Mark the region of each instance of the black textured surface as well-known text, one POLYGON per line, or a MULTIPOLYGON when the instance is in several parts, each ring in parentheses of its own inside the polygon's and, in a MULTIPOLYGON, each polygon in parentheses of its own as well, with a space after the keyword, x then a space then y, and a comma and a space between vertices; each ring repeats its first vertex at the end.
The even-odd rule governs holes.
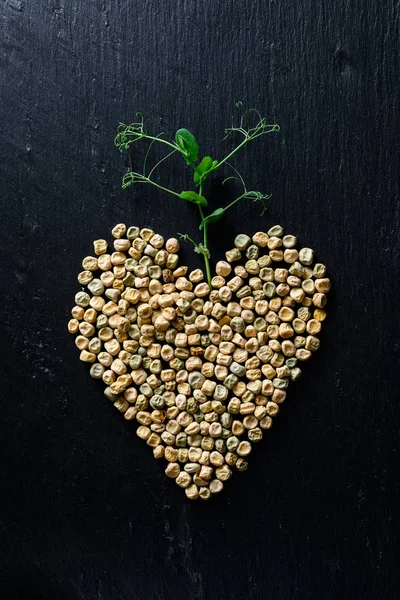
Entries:
MULTIPOLYGON (((399 138, 399 4, 396 0, 278 1, 153 1, 2 0, 0 10, 0 90, 2 239, 2 426, 1 597, 83 600, 255 599, 390 599, 398 597, 396 569, 398 410, 399 187, 398 172, 399 138), (236 160, 251 188, 273 192, 269 213, 260 221, 257 208, 247 205, 232 211, 215 234, 214 255, 217 259, 239 230, 250 233, 278 222, 316 250, 318 259, 328 264, 334 286, 320 354, 310 364, 303 379, 293 387, 272 431, 251 456, 249 472, 235 475, 222 495, 210 503, 188 502, 181 490, 164 476, 162 467, 89 377, 66 330, 81 258, 91 252, 91 240, 105 235, 116 221, 149 226, 167 236, 183 230, 196 236, 197 218, 190 208, 143 187, 136 192, 121 192, 119 179, 127 164, 112 145, 117 122, 133 120, 135 111, 142 110, 155 130, 187 126, 197 135, 202 149, 219 157, 223 152, 222 133, 239 98, 281 124, 283 135, 258 140, 236 160)), ((182 190, 185 176, 174 167, 170 177, 182 190)), ((185 247, 184 259, 198 265, 191 251, 185 247)))

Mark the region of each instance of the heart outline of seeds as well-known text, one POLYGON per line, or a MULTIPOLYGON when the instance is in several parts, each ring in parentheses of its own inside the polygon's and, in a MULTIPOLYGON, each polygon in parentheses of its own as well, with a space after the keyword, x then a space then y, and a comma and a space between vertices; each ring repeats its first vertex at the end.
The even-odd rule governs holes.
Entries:
POLYGON ((179 265, 179 241, 173 237, 167 240, 149 228, 129 227, 119 223, 112 230, 114 249, 109 254, 106 240, 94 240, 94 256, 85 257, 77 281, 88 290, 77 292, 68 331, 76 335, 75 343, 80 351, 80 360, 89 363, 91 377, 103 380, 106 386, 105 395, 126 418, 138 422, 137 434, 153 449, 154 457, 167 459, 165 473, 184 489, 188 499, 207 499, 221 491, 235 469, 245 471, 253 443, 260 441, 285 400, 290 381, 296 381, 301 375, 300 363, 311 357, 320 345, 318 335, 326 316, 325 307, 330 286, 324 264, 314 262, 314 253, 309 247, 296 251, 296 236, 283 234, 282 226, 273 226, 267 233, 257 232, 251 237, 240 233, 235 239, 234 247, 226 252, 226 260, 218 262, 209 287, 200 268, 188 273, 188 267, 179 265))

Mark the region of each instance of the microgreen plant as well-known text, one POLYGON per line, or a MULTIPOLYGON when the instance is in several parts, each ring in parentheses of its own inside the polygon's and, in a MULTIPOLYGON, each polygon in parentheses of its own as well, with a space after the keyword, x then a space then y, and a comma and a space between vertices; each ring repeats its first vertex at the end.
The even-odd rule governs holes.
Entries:
MULTIPOLYGON (((265 134, 279 131, 279 126, 275 124, 268 124, 267 120, 259 114, 258 110, 252 109, 244 112, 237 127, 232 120, 232 125, 225 130, 225 139, 229 138, 235 134, 239 134, 244 137, 222 160, 216 160, 207 155, 199 160, 199 146, 197 140, 189 130, 182 128, 177 131, 174 140, 167 140, 162 132, 156 135, 149 134, 145 128, 143 114, 136 113, 137 121, 129 125, 119 124, 114 144, 122 151, 128 151, 130 162, 130 170, 122 177, 122 186, 125 190, 133 184, 146 183, 183 200, 197 205, 200 218, 199 228, 203 235, 203 240, 200 244, 196 242, 186 234, 179 234, 184 241, 188 241, 192 243, 196 252, 202 255, 205 265, 207 281, 211 283, 209 240, 208 230, 209 226, 219 221, 230 208, 241 201, 247 199, 262 203, 264 213, 266 209, 266 202, 270 196, 257 191, 248 190, 242 176, 229 162, 236 153, 249 142, 265 134), (205 184, 211 174, 222 167, 227 167, 234 173, 223 181, 236 180, 242 185, 243 192, 225 207, 219 207, 207 215, 208 203, 204 190, 205 184), (178 192, 164 186, 154 179, 154 174, 160 165, 176 153, 181 155, 193 173, 193 185, 194 189, 178 192), (147 142, 148 146, 145 156, 141 172, 134 170, 131 158, 131 146, 141 141, 147 142), (150 170, 148 167, 148 159, 154 144, 164 148, 167 152, 150 170)), ((236 105, 241 107, 241 102, 236 105)))

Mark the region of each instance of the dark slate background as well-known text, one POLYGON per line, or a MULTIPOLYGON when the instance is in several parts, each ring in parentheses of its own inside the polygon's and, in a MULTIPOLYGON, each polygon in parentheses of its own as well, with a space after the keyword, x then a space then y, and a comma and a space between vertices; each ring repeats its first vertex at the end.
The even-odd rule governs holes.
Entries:
MULTIPOLYGON (((0 8, 1 246, 2 282, 2 423, 1 598, 90 600, 249 599, 397 599, 396 554, 398 507, 396 462, 398 446, 399 150, 399 1, 345 0, 162 1, 104 0, 2 0, 0 8), (250 187, 273 193, 268 214, 260 221, 258 208, 249 204, 238 207, 212 232, 214 256, 218 260, 240 230, 250 233, 277 223, 317 250, 317 260, 327 263, 334 286, 320 354, 307 366, 304 378, 294 386, 273 430, 253 453, 248 473, 236 476, 212 503, 188 502, 117 411, 103 399, 101 387, 90 379, 66 330, 81 259, 92 251, 92 239, 105 236, 117 221, 150 226, 167 237, 183 230, 197 237, 197 217, 192 208, 144 187, 124 193, 119 184, 127 162, 112 145, 118 121, 130 122, 141 109, 152 131, 189 127, 199 139, 203 151, 219 158, 230 145, 221 141, 238 99, 259 109, 282 128, 282 134, 259 139, 236 160, 250 187)), ((163 175, 176 189, 187 187, 186 172, 174 163, 163 175)), ((185 247, 182 258, 197 267, 196 257, 185 247)), ((215 204, 222 192, 218 180, 212 192, 215 204)))

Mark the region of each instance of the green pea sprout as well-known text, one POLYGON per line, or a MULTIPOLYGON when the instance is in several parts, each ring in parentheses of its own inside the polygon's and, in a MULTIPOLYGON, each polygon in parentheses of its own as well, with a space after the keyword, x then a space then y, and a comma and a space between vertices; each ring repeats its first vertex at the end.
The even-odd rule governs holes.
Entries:
MULTIPOLYGON (((232 125, 225 130, 225 139, 229 138, 235 134, 239 134, 244 137, 222 160, 216 160, 207 155, 199 160, 199 146, 197 140, 189 130, 182 128, 177 131, 174 140, 170 141, 164 138, 165 133, 150 135, 146 130, 142 113, 136 113, 137 121, 128 125, 122 123, 118 126, 115 144, 121 152, 128 151, 130 163, 130 170, 122 177, 122 188, 126 189, 140 183, 151 184, 162 191, 173 195, 185 201, 197 205, 200 219, 199 228, 203 235, 203 240, 199 244, 186 234, 179 234, 183 240, 192 243, 196 252, 202 255, 205 265, 207 281, 211 286, 211 279, 209 241, 209 226, 219 221, 230 208, 241 201, 247 199, 261 203, 263 207, 262 214, 266 211, 266 202, 271 196, 257 191, 248 190, 242 176, 229 162, 236 153, 249 142, 265 134, 280 131, 279 124, 268 124, 266 119, 255 109, 244 110, 238 126, 232 125), (230 180, 237 180, 243 188, 243 193, 226 206, 217 208, 207 215, 208 203, 204 190, 205 183, 211 173, 226 165, 234 173, 223 181, 223 185, 230 180), (194 189, 177 192, 162 185, 154 179, 154 174, 160 165, 176 153, 180 154, 193 172, 193 179, 194 189), (149 142, 143 164, 142 172, 133 170, 131 155, 131 146, 141 141, 149 142), (154 144, 164 146, 167 152, 152 168, 148 170, 148 159, 154 144)), ((243 103, 239 102, 236 106, 241 107, 243 103)))

